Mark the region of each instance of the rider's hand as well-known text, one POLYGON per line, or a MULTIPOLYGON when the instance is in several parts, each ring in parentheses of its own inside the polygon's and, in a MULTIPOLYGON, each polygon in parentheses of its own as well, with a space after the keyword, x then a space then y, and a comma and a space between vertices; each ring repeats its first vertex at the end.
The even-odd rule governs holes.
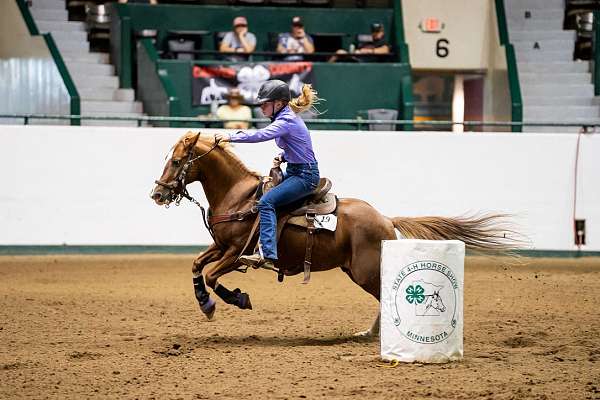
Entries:
POLYGON ((215 136, 215 140, 219 142, 229 142, 230 140, 230 135, 227 133, 217 133, 215 136))
POLYGON ((277 155, 273 160, 273 168, 276 168, 280 166, 280 165, 283 161, 283 159, 281 155, 277 155))

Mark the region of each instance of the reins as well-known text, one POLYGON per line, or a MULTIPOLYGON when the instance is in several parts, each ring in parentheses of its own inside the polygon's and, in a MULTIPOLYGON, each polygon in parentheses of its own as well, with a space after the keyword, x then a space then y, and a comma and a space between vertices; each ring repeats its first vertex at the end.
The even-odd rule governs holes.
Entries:
MULTIPOLYGON (((234 213, 210 216, 200 202, 190 195, 185 184, 185 178, 188 170, 194 162, 212 152, 218 146, 219 142, 216 138, 214 145, 207 151, 197 156, 193 156, 194 149, 200 135, 198 134, 188 154, 188 158, 175 178, 169 183, 156 180, 155 183, 169 189, 172 193, 180 186, 180 192, 170 196, 175 205, 179 206, 182 199, 185 198, 199 207, 202 213, 203 222, 206 228, 217 245, 218 243, 214 233, 213 226, 220 223, 234 221, 242 221, 252 215, 258 214, 258 208, 254 206, 247 210, 234 212, 234 213)), ((252 240, 257 230, 259 223, 258 215, 254 222, 249 235, 242 250, 238 256, 236 262, 239 258, 245 252, 252 240)), ((239 272, 247 272, 242 267, 239 272)), ((169 204, 164 206, 168 208, 169 204)))
MULTIPOLYGON (((212 228, 208 221, 206 209, 194 198, 188 192, 185 182, 186 175, 189 169, 194 162, 207 155, 219 146, 220 141, 215 138, 215 142, 208 151, 194 157, 194 149, 200 137, 200 133, 198 133, 189 153, 187 161, 183 165, 181 170, 173 181, 169 183, 163 182, 159 180, 155 180, 156 184, 167 188, 174 192, 177 187, 181 187, 180 192, 171 197, 176 206, 179 206, 182 199, 185 198, 199 207, 202 213, 203 222, 216 244, 216 239, 212 228)), ((167 208, 171 205, 166 203, 165 207, 167 208)))

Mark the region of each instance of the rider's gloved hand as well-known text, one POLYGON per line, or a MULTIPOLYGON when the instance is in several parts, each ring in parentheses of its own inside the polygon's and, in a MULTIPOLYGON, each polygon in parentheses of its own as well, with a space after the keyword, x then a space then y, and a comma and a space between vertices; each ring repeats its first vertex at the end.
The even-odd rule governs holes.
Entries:
POLYGON ((279 167, 282 162, 284 162, 284 160, 283 155, 277 155, 273 160, 273 168, 275 168, 279 167))
POLYGON ((215 136, 215 140, 218 142, 229 142, 230 140, 230 135, 227 133, 217 133, 215 136))

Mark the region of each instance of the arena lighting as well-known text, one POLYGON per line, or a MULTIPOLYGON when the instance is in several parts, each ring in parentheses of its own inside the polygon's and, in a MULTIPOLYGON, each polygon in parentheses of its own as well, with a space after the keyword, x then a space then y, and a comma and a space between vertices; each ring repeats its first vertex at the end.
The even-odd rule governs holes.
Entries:
POLYGON ((434 17, 430 18, 427 18, 423 19, 419 25, 420 28, 422 32, 427 33, 438 33, 442 31, 444 27, 444 24, 437 18, 432 18, 434 17))

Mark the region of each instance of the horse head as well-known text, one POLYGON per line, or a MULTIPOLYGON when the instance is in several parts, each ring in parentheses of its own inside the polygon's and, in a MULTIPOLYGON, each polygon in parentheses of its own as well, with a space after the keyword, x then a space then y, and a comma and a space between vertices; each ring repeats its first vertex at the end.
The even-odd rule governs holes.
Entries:
POLYGON ((194 148, 198 142, 201 133, 196 133, 188 132, 172 147, 171 157, 167 156, 168 159, 160 179, 155 181, 156 185, 153 190, 150 196, 158 205, 167 205, 181 197, 185 190, 185 185, 190 181, 187 175, 194 153, 194 148))
POLYGON ((433 295, 431 297, 431 307, 441 312, 445 312, 446 311, 446 307, 443 303, 441 296, 439 294, 439 289, 438 291, 434 291, 433 295))

